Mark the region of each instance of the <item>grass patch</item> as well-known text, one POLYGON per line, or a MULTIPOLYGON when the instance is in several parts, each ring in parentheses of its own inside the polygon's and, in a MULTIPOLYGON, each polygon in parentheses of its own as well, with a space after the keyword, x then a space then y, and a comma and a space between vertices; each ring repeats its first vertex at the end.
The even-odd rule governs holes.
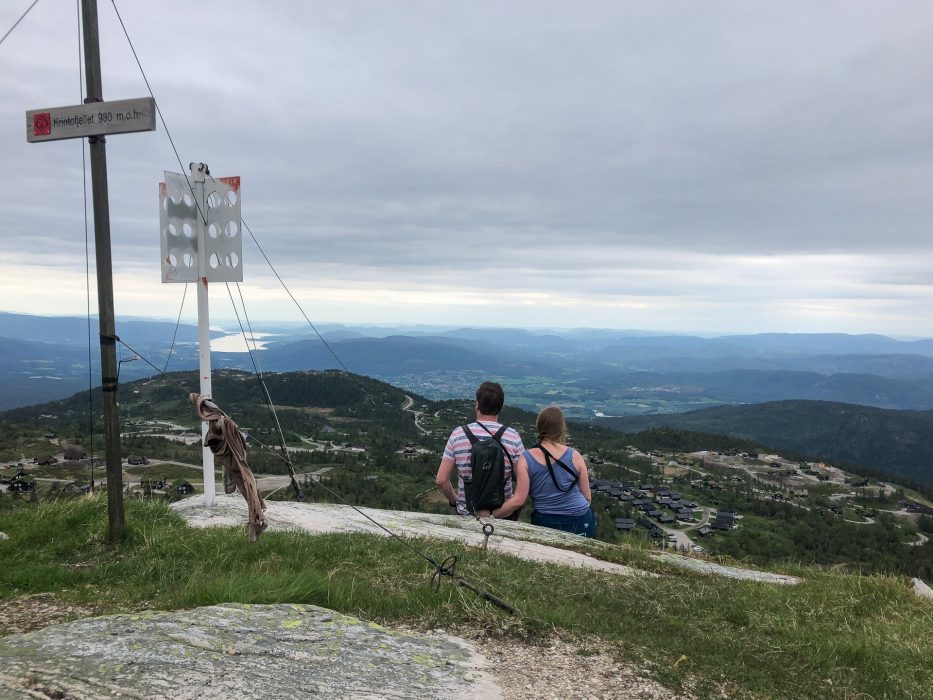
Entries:
POLYGON ((126 501, 128 537, 120 547, 105 544, 106 500, 97 496, 50 504, 36 504, 0 514, 0 529, 11 537, 0 542, 0 601, 48 591, 70 604, 97 603, 99 612, 185 608, 224 602, 263 603, 311 603, 382 622, 404 622, 424 627, 484 629, 494 635, 601 637, 630 657, 645 660, 658 680, 675 689, 689 682, 700 696, 724 693, 730 697, 924 697, 933 685, 933 604, 915 597, 901 578, 830 573, 816 568, 797 569, 807 580, 796 588, 766 585, 667 571, 661 578, 624 577, 536 564, 446 542, 412 541, 415 546, 436 556, 460 556, 459 572, 519 607, 522 614, 512 619, 446 580, 436 594, 428 584, 430 568, 396 540, 364 535, 309 535, 269 532, 251 546, 242 528, 191 530, 163 503, 126 501))
MULTIPOLYGON (((132 485, 136 485, 140 479, 157 479, 163 476, 169 481, 176 479, 201 479, 203 474, 202 466, 192 466, 171 462, 163 462, 158 464, 125 467, 123 471, 133 477, 129 481, 132 485)), ((215 468, 215 475, 219 476, 222 472, 220 468, 215 468)))

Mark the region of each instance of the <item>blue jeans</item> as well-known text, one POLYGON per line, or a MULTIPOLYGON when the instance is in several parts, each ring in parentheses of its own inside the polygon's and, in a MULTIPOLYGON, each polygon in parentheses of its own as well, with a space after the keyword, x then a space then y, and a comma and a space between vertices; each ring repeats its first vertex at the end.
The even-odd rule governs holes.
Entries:
POLYGON ((594 537, 596 528, 596 518, 591 508, 583 514, 578 516, 571 516, 541 513, 537 511, 532 511, 531 518, 532 524, 559 530, 588 537, 594 537))

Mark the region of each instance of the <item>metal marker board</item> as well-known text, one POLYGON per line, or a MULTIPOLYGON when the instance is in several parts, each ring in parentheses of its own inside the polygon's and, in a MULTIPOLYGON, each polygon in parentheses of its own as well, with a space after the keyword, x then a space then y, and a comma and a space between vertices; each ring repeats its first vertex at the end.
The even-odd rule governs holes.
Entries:
POLYGON ((26 112, 26 129, 28 142, 38 142, 113 134, 147 131, 154 131, 156 127, 156 113, 154 100, 150 97, 133 99, 99 102, 63 107, 30 110, 26 112))
POLYGON ((160 241, 162 279, 164 283, 197 282, 202 276, 211 282, 243 282, 240 185, 239 176, 212 179, 208 181, 196 180, 194 173, 187 179, 185 175, 165 171, 165 182, 159 183, 160 241), (199 228, 203 228, 203 235, 198 235, 199 228), (196 195, 201 201, 195 202, 196 195))

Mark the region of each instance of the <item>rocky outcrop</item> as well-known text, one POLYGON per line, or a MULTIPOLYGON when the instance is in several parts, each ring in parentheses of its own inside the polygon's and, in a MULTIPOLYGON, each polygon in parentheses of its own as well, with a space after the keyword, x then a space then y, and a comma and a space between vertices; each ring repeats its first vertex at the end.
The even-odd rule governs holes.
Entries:
MULTIPOLYGON (((346 505, 268 501, 266 519, 270 530, 296 530, 314 533, 339 532, 363 532, 387 536, 368 516, 401 536, 434 538, 457 541, 474 546, 483 546, 484 540, 481 524, 473 518, 367 508, 355 509, 346 505)), ((504 520, 490 520, 495 529, 487 544, 489 549, 520 558, 565 566, 592 569, 620 575, 653 575, 632 567, 615 563, 599 558, 617 546, 611 544, 529 524, 504 520)), ((177 502, 171 506, 192 526, 201 527, 241 525, 247 523, 248 513, 243 501, 237 497, 218 495, 214 507, 205 508, 202 499, 197 497, 177 502)), ((792 586, 801 581, 796 577, 721 565, 700 559, 669 553, 650 553, 650 557, 665 565, 723 577, 792 586)))
MULTIPOLYGON (((266 519, 270 530, 285 530, 315 533, 344 532, 365 532, 387 537, 387 532, 374 524, 373 519, 399 535, 409 537, 431 537, 482 546, 484 539, 481 525, 475 519, 413 512, 395 511, 332 504, 268 501, 266 519)), ((488 542, 489 549, 520 558, 554 564, 593 569, 624 575, 644 573, 632 568, 564 548, 573 546, 577 550, 597 552, 610 545, 563 532, 510 521, 493 519, 494 531, 488 542)), ((249 515, 242 499, 235 496, 217 495, 214 507, 206 508, 201 498, 196 497, 173 503, 172 507, 191 525, 197 527, 226 526, 245 524, 249 515)))
POLYGON ((650 555, 656 561, 683 569, 738 580, 754 581, 782 585, 795 585, 801 582, 799 578, 788 575, 724 565, 708 561, 666 552, 657 552, 650 555))
POLYGON ((912 579, 914 593, 919 596, 924 598, 933 599, 933 589, 920 579, 916 577, 912 579))
POLYGON ((485 662, 463 639, 396 631, 312 605, 257 605, 225 604, 186 611, 160 612, 90 618, 0 639, 0 698, 68 698, 76 700, 105 697, 193 699, 198 698, 287 698, 313 696, 332 698, 501 698, 501 691, 482 670, 485 662))

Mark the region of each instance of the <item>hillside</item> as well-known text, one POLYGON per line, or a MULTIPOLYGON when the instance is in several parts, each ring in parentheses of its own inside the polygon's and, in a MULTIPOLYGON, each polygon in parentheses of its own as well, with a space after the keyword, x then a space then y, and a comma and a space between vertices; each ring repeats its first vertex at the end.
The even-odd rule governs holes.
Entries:
MULTIPOLYGON (((148 611, 174 611, 222 603, 257 605, 316 605, 377 622, 387 628, 462 634, 484 641, 484 648, 507 657, 521 644, 536 646, 512 673, 547 670, 546 685, 529 676, 510 698, 575 697, 579 687, 560 693, 564 679, 559 669, 538 661, 559 638, 570 665, 596 677, 612 673, 598 697, 775 698, 923 697, 933 681, 926 642, 933 634, 933 606, 912 593, 908 580, 891 576, 865 576, 797 566, 781 567, 784 572, 805 579, 799 586, 785 586, 717 578, 660 564, 648 565, 639 547, 603 547, 601 557, 645 570, 648 575, 628 576, 522 560, 471 546, 425 538, 410 541, 418 549, 437 557, 458 556, 458 573, 514 603, 520 612, 510 616, 445 578, 437 591, 430 585, 431 566, 396 539, 368 535, 339 533, 319 535, 270 531, 250 546, 240 527, 193 529, 161 502, 127 502, 128 539, 115 550, 100 542, 107 511, 104 497, 91 497, 0 512, 0 529, 10 536, 0 542, 0 634, 93 615, 128 614, 123 624, 160 617, 148 611), (641 686, 635 676, 651 678, 653 691, 628 692, 641 686)), ((212 660, 238 663, 234 645, 213 650, 212 660)), ((320 637, 290 634, 288 643, 315 645, 320 637)), ((283 626, 297 629, 296 612, 283 626)))
POLYGON ((599 424, 630 432, 658 426, 666 426, 695 431, 736 436, 816 459, 824 459, 860 465, 882 473, 898 476, 929 485, 933 483, 933 411, 899 411, 823 401, 778 401, 758 404, 737 406, 722 406, 679 414, 604 419, 599 424))
MULTIPOLYGON (((590 422, 569 424, 573 444, 591 460, 591 475, 615 483, 666 484, 697 504, 688 524, 664 525, 684 549, 702 544, 697 532, 721 503, 756 517, 755 526, 701 541, 708 551, 749 558, 762 566, 794 561, 929 577, 930 545, 917 546, 933 528, 915 515, 895 516, 905 497, 922 498, 893 484, 865 483, 855 494, 850 485, 864 480, 836 469, 823 482, 804 464, 787 464, 779 480, 767 463, 752 461, 716 465, 696 458, 702 450, 736 454, 775 450, 771 442, 671 429, 655 429, 629 434, 590 422)), ((308 499, 414 511, 444 513, 449 509, 434 487, 434 475, 451 428, 472 418, 472 404, 469 400, 432 401, 377 380, 330 370, 266 375, 292 464, 308 499)), ((124 483, 141 496, 147 495, 151 479, 165 479, 169 490, 155 495, 170 498, 176 485, 189 481, 197 493, 202 487, 199 424, 183 387, 197 387, 197 375, 185 372, 122 384, 119 393, 124 458, 137 460, 124 465, 124 483)), ((86 486, 95 474, 88 459, 65 463, 62 450, 67 443, 101 455, 100 407, 95 404, 95 443, 88 436, 88 392, 67 399, 0 413, 0 477, 11 479, 26 461, 50 455, 58 457, 60 464, 26 467, 38 484, 37 498, 54 498, 86 486)), ((293 498, 276 426, 254 375, 225 369, 214 376, 214 397, 250 437, 249 460, 265 491, 277 498, 293 498)), ((593 500, 600 515, 596 536, 607 541, 651 541, 662 532, 646 525, 631 533, 617 531, 614 519, 638 516, 632 505, 598 490, 593 500)), ((534 414, 507 404, 502 420, 518 429, 529 444, 534 438, 534 414)))

